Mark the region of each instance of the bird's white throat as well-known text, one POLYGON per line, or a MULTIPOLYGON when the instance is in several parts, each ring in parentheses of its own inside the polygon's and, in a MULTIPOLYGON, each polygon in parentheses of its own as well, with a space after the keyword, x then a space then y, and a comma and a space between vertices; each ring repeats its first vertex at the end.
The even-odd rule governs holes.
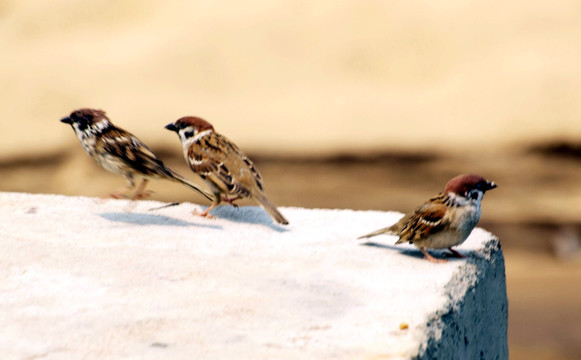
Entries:
POLYGON ((197 142, 202 138, 208 135, 214 130, 210 129, 206 130, 198 133, 191 137, 186 137, 184 136, 187 129, 187 128, 181 131, 180 132, 180 138, 181 138, 184 149, 189 149, 189 148, 193 143, 197 142))

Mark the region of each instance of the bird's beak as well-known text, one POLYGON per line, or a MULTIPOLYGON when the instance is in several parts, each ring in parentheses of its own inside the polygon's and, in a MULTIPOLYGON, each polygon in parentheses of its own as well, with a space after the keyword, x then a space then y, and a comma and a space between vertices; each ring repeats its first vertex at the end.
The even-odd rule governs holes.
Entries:
POLYGON ((66 117, 64 118, 59 121, 67 124, 72 124, 72 119, 71 121, 70 117, 66 117))
POLYGON ((165 128, 172 131, 176 132, 177 131, 177 127, 172 123, 171 123, 167 125, 166 124, 165 128))
POLYGON ((498 185, 493 182, 487 182, 487 186, 485 190, 486 191, 493 189, 497 187, 497 186, 498 185))

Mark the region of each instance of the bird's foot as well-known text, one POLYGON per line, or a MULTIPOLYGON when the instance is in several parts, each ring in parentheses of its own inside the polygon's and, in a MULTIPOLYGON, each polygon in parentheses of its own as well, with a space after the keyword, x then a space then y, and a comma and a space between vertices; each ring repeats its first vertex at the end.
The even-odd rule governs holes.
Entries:
POLYGON ((108 198, 115 199, 126 199, 130 198, 126 195, 120 192, 114 192, 108 195, 103 197, 104 199, 108 198))
POLYGON ((155 193, 154 191, 150 190, 145 190, 147 191, 136 192, 131 198, 131 200, 142 200, 150 197, 151 195, 155 193))
POLYGON ((236 201, 240 199, 242 199, 238 196, 231 198, 226 197, 228 196, 223 196, 222 199, 222 201, 226 202, 233 206, 233 207, 238 209, 239 207, 238 205, 234 203, 236 201))
POLYGON ((448 250, 452 253, 447 255, 458 258, 466 258, 466 256, 455 250, 451 248, 448 248, 448 250))
POLYGON ((195 210, 191 213, 194 215, 204 217, 210 219, 216 218, 213 215, 209 214, 209 210, 211 210, 211 208, 209 208, 202 212, 195 210))
POLYGON ((430 254, 423 248, 420 248, 421 251, 424 255, 425 259, 426 259, 431 262, 436 263, 445 263, 449 260, 443 259, 438 259, 434 257, 430 254))

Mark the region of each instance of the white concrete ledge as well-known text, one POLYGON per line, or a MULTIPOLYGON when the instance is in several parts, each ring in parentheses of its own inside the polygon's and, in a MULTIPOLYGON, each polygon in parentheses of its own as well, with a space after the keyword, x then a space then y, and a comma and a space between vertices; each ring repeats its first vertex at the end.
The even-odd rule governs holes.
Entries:
POLYGON ((147 210, 164 204, 151 201, 134 202, 51 195, 0 193, 1 244, 0 267, 0 352, 4 358, 81 359, 112 358, 173 359, 507 359, 507 305, 503 257, 497 238, 478 228, 458 250, 469 257, 438 265, 424 260, 413 246, 392 246, 395 238, 384 236, 362 245, 355 237, 396 221, 400 214, 373 211, 281 209, 292 225, 285 227, 275 226, 260 207, 219 208, 213 220, 190 215, 197 206, 189 203, 153 211, 147 210))

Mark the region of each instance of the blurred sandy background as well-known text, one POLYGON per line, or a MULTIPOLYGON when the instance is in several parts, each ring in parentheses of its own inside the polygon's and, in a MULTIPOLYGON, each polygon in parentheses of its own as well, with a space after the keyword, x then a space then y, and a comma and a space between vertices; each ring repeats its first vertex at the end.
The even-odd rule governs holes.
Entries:
MULTIPOLYGON (((57 121, 78 107, 104 108, 114 122, 136 134, 182 173, 190 175, 184 165, 178 138, 162 127, 184 115, 204 116, 255 158, 273 201, 282 206, 327 207, 407 211, 441 190, 447 179, 462 172, 476 172, 498 182, 499 188, 486 195, 481 225, 501 237, 506 255, 509 299, 509 342, 511 359, 581 359, 581 265, 579 244, 581 204, 581 3, 574 1, 497 1, 482 3, 456 0, 399 2, 393 1, 143 1, 55 0, 51 2, 0 0, 0 190, 99 196, 123 184, 123 180, 97 167, 82 151, 71 129, 57 121)), ((152 183, 155 200, 204 202, 200 197, 174 184, 152 183)))

